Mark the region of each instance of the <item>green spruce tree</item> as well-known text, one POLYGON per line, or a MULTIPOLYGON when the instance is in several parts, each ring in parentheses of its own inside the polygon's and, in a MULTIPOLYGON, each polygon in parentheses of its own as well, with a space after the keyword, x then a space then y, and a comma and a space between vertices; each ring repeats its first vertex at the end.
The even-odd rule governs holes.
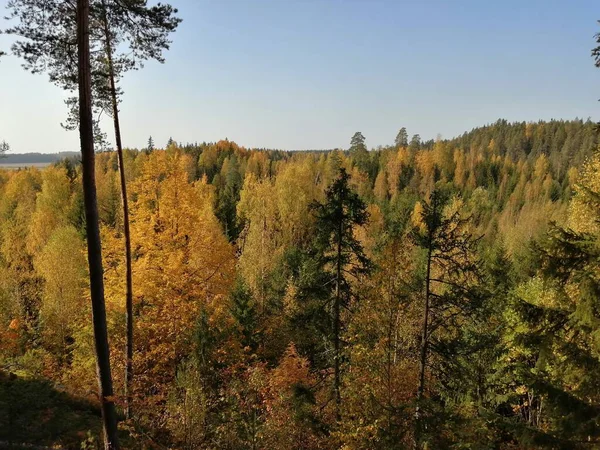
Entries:
POLYGON ((336 419, 340 419, 342 380, 344 357, 344 345, 343 334, 351 307, 356 297, 351 281, 369 272, 372 264, 365 254, 361 244, 354 235, 354 227, 366 224, 368 217, 365 204, 349 185, 349 176, 343 167, 339 172, 338 176, 326 191, 325 202, 312 204, 316 216, 317 244, 325 270, 329 274, 331 290, 329 300, 329 311, 331 327, 328 337, 332 345, 333 373, 333 393, 336 409, 336 419))

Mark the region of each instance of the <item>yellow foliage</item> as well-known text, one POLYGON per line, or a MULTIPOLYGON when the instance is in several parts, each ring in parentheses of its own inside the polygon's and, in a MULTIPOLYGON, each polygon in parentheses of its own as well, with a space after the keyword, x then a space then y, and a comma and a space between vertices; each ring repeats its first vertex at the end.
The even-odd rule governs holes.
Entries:
POLYGON ((31 259, 27 247, 30 223, 36 207, 36 198, 41 186, 41 173, 36 169, 28 169, 12 173, 5 187, 4 192, 0 205, 0 217, 2 217, 1 230, 2 241, 1 246, 2 255, 9 268, 19 271, 31 270, 31 259))
POLYGON ((31 218, 29 237, 27 244, 28 251, 32 254, 38 253, 46 243, 55 229, 68 224, 68 215, 71 205, 71 190, 70 183, 65 169, 51 166, 42 171, 42 181, 41 192, 37 193, 36 205, 36 209, 31 218))
POLYGON ((383 201, 387 199, 389 189, 387 179, 386 172, 382 169, 378 174, 376 180, 375 179, 374 192, 375 198, 380 201, 383 201))
MULTIPOLYGON (((267 410, 263 432, 264 448, 300 448, 309 450, 322 448, 319 436, 311 427, 307 427, 298 414, 299 407, 295 398, 295 389, 302 386, 306 389, 315 385, 317 380, 311 371, 308 359, 299 355, 294 344, 290 343, 283 356, 278 366, 269 373, 268 393, 266 398, 267 410)), ((309 409, 313 415, 317 415, 318 409, 317 405, 305 404, 304 409, 309 409)), ((308 411, 304 411, 307 416, 308 411)))
POLYGON ((277 204, 279 220, 281 225, 282 239, 285 244, 298 244, 306 239, 314 220, 307 212, 311 203, 316 200, 321 200, 323 195, 318 182, 318 169, 313 160, 305 157, 302 161, 294 162, 285 165, 278 173, 274 183, 275 189, 275 200, 277 204))
POLYGON ((250 173, 254 174, 258 178, 263 178, 268 176, 270 168, 270 161, 266 152, 256 151, 251 154, 248 160, 246 168, 246 173, 250 173))
POLYGON ((166 394, 166 386, 172 381, 177 363, 190 351, 190 335, 200 311, 207 311, 212 320, 219 321, 227 309, 226 298, 233 280, 235 260, 233 250, 227 241, 214 214, 212 192, 203 180, 193 185, 188 178, 189 158, 178 151, 162 152, 152 152, 141 169, 140 175, 132 185, 131 226, 134 259, 133 264, 134 300, 139 316, 135 319, 136 335, 136 369, 139 393, 150 401, 160 402, 166 394))
POLYGON ((240 218, 246 222, 244 231, 240 239, 242 252, 239 263, 240 269, 257 299, 261 311, 264 306, 264 283, 269 273, 274 267, 279 253, 281 240, 278 223, 278 214, 274 187, 269 179, 259 180, 252 174, 248 174, 245 179, 237 211, 240 218))
POLYGON ((372 204, 367 205, 367 212, 369 216, 368 222, 363 226, 355 228, 354 233, 357 238, 362 244, 366 254, 370 257, 372 257, 378 242, 383 236, 385 226, 383 213, 378 205, 372 204))
POLYGON ((84 291, 86 284, 86 262, 83 242, 78 232, 71 226, 64 226, 55 230, 35 260, 35 268, 45 281, 44 286, 40 316, 45 343, 61 358, 65 356, 68 344, 67 340, 72 334, 74 326, 80 323, 86 297, 84 291))
POLYGON ((417 202, 414 207, 413 210, 411 217, 411 224, 416 227, 423 231, 425 230, 425 224, 423 221, 423 217, 422 217, 424 210, 423 206, 421 202, 417 202))
MULTIPOLYGON (((569 207, 568 224, 574 231, 592 233, 596 234, 600 232, 600 227, 598 220, 597 209, 589 206, 596 200, 592 196, 600 194, 600 154, 597 154, 584 166, 578 179, 574 189, 575 193, 569 207)), ((575 178, 576 174, 569 174, 575 178)))

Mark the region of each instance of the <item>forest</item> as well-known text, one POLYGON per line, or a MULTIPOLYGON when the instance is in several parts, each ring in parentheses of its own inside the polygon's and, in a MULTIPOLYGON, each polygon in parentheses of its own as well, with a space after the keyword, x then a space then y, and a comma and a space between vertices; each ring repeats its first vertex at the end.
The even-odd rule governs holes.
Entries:
MULTIPOLYGON (((594 123, 577 120, 530 123, 497 122, 454 139, 421 144, 401 129, 394 145, 368 152, 362 134, 356 133, 347 151, 289 152, 245 149, 230 141, 187 146, 170 141, 166 149, 124 150, 132 247, 134 353, 130 418, 119 421, 123 444, 132 448, 357 448, 410 448, 416 436, 431 448, 575 448, 599 443, 597 260, 597 209, 600 162, 594 123)), ((37 431, 42 442, 73 445, 88 428, 93 443, 100 423, 92 417, 96 379, 85 251, 85 226, 80 167, 67 160, 47 168, 1 172, 0 192, 1 282, 0 308, 4 402, 29 402, 27 383, 35 381, 91 406, 65 411, 55 405, 22 417, 7 406, 1 410, 15 417, 17 425, 3 417, 2 439, 24 439, 44 422, 48 432, 37 431), (68 423, 63 414, 81 422, 68 423)), ((96 180, 103 252, 106 310, 116 408, 123 411, 126 356, 124 233, 116 152, 96 154, 96 180)))
MULTIPOLYGON (((162 148, 150 136, 146 148, 123 148, 118 105, 127 100, 117 84, 126 71, 142 68, 141 60, 160 61, 180 20, 171 5, 147 6, 143 0, 12 0, 8 7, 18 24, 4 31, 19 37, 11 50, 31 72, 46 72, 52 82, 69 93, 67 129, 80 131, 81 158, 65 158, 47 167, 0 171, 0 448, 133 449, 482 449, 599 449, 600 440, 600 159, 597 124, 589 119, 513 122, 499 120, 451 139, 423 140, 402 126, 388 145, 369 149, 366 137, 358 130, 344 149, 293 151, 247 148, 231 140, 187 144, 171 138, 162 148), (95 117, 99 111, 108 111, 116 140, 113 150, 95 117)), ((600 67, 600 46, 591 53, 600 67)))

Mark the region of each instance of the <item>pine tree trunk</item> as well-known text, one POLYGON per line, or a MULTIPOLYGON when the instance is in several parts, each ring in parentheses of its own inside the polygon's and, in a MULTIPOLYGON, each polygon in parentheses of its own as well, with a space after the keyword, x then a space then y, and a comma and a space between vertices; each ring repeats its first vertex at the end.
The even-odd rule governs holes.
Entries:
POLYGON ((414 449, 420 448, 421 432, 421 404, 424 392, 428 344, 430 297, 431 271, 432 249, 432 233, 431 226, 428 226, 428 245, 425 294, 423 315, 421 337, 419 361, 419 380, 416 397, 415 424, 414 449))
POLYGON ((124 388, 125 400, 125 415, 128 420, 131 416, 132 412, 131 404, 132 400, 131 391, 131 384, 133 376, 133 300, 131 243, 127 191, 120 126, 117 96, 113 62, 112 54, 113 54, 111 38, 105 4, 103 1, 104 13, 104 27, 106 47, 106 53, 108 64, 110 84, 110 88, 114 127, 120 178, 120 186, 122 203, 125 246, 126 270, 126 364, 124 388))
POLYGON ((91 298, 97 373, 99 386, 105 450, 114 450, 119 448, 117 433, 117 420, 115 407, 112 398, 113 394, 104 298, 103 272, 95 180, 95 161, 93 131, 91 87, 91 75, 89 37, 89 0, 77 0, 78 79, 79 85, 79 123, 82 159, 82 173, 85 211, 91 298))

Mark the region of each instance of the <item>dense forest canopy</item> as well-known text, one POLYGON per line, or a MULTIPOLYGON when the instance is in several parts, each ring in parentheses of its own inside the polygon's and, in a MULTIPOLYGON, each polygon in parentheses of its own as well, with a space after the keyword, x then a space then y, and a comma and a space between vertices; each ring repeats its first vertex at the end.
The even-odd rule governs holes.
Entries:
MULTIPOLYGON (((148 148, 122 152, 128 189, 132 249, 134 352, 130 418, 120 417, 121 445, 126 448, 286 449, 519 448, 596 448, 600 446, 600 318, 598 266, 598 208, 600 169, 595 123, 579 120, 512 124, 502 120, 452 139, 424 142, 402 130, 390 147, 368 150, 366 137, 357 131, 346 150, 307 152, 247 149, 231 141, 182 145, 172 140, 161 150, 150 138, 148 148)), ((42 169, 0 171, 0 442, 96 446, 100 424, 89 418, 96 406, 96 379, 85 248, 85 226, 80 164, 68 159, 42 169), (37 410, 33 395, 45 406, 37 410), (15 412, 16 397, 24 410, 15 412)), ((96 155, 96 181, 103 250, 106 311, 116 409, 123 411, 126 359, 124 226, 116 151, 96 155)))
MULTIPOLYGON (((120 108, 128 102, 122 80, 147 62, 163 63, 181 19, 175 6, 143 0, 8 0, 5 34, 13 36, 8 56, 20 58, 24 70, 44 75, 67 95, 65 129, 79 132, 80 154, 13 156, 5 168, 43 157, 48 166, 0 170, 0 448, 147 449, 323 449, 338 450, 415 449, 600 449, 600 160, 597 124, 588 119, 517 122, 500 120, 450 139, 425 140, 402 125, 388 145, 369 149, 369 137, 356 130, 343 150, 295 151, 246 148, 230 140, 182 145, 170 137, 163 149, 150 137, 144 149, 126 149, 122 143, 120 108), (102 115, 111 118, 111 133, 103 129, 102 115), (108 149, 108 136, 114 136, 115 149, 108 149)), ((591 50, 595 65, 600 68, 600 46, 591 50)), ((1 140, 0 157, 6 157, 12 146, 1 140)))

